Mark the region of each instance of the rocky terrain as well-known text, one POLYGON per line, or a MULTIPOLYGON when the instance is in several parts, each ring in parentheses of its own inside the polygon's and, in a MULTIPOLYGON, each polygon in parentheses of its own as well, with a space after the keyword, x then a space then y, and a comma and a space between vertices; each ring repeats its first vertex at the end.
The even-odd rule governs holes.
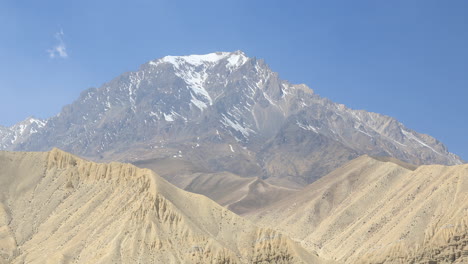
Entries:
POLYGON ((321 97, 304 84, 295 85, 283 80, 260 59, 248 57, 241 51, 184 56, 168 56, 143 64, 137 71, 125 73, 100 87, 83 91, 78 99, 47 120, 30 118, 10 127, 0 127, 0 150, 0 167, 0 263, 346 263, 468 263, 468 166, 440 142, 428 135, 417 133, 390 117, 361 110, 355 110, 321 97), (93 161, 103 162, 118 161, 127 163, 93 163, 54 148, 59 147, 93 161), (19 152, 15 151, 50 151, 46 152, 19 152))
MULTIPOLYGON (((415 166, 390 158, 359 157, 301 190, 285 194, 279 202, 272 202, 240 217, 204 196, 184 191, 174 186, 152 171, 121 163, 96 163, 84 160, 55 148, 49 152, 0 152, 0 257, 0 263, 325 263, 468 263, 468 165, 449 166, 435 165, 415 166)), ((208 191, 214 197, 224 197, 227 204, 233 205, 240 188, 251 187, 246 196, 255 197, 256 191, 264 191, 275 195, 276 187, 269 186, 261 180, 219 175, 211 177, 205 173, 194 177, 188 186, 200 188, 205 186, 224 185, 227 194, 221 194, 210 187, 208 191), (220 183, 209 183, 218 178, 220 183)), ((249 198, 244 198, 242 203, 232 207, 241 211, 249 206, 249 198)))
POLYGON ((112 161, 138 162, 148 167, 172 159, 184 164, 196 164, 200 172, 216 173, 225 171, 244 177, 259 177, 268 183, 290 188, 299 188, 312 182, 360 155, 390 156, 414 164, 440 164, 451 165, 463 163, 459 157, 449 152, 443 144, 430 136, 415 132, 391 117, 360 110, 355 110, 321 97, 305 85, 295 85, 281 79, 263 60, 247 56, 241 51, 184 56, 168 56, 143 64, 137 71, 125 73, 98 88, 85 89, 77 100, 63 108, 61 112, 45 121, 30 119, 10 128, 0 128, 0 148, 7 150, 34 151, 46 151, 56 147, 96 161, 112 161))
POLYGON ((140 169, 132 165, 119 163, 101 164, 86 161, 54 148, 51 152, 0 152, 0 263, 324 263, 314 254, 307 252, 299 245, 280 233, 270 228, 259 228, 205 197, 178 189, 148 169, 140 169))
POLYGON ((306 249, 317 252, 322 257, 344 263, 468 263, 468 165, 449 166, 433 165, 414 166, 390 159, 377 159, 367 156, 362 156, 316 181, 302 190, 258 212, 251 213, 248 218, 260 225, 274 227, 295 239, 306 249))

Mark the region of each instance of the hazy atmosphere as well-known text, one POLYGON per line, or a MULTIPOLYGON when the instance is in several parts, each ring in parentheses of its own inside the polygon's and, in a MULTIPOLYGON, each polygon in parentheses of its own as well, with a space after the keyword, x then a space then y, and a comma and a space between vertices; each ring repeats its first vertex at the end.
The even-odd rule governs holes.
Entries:
POLYGON ((134 71, 145 62, 168 55, 204 54, 209 52, 242 50, 250 57, 262 58, 284 79, 294 83, 305 83, 320 95, 355 109, 363 109, 395 117, 409 128, 433 136, 446 144, 450 151, 468 160, 468 125, 466 121, 468 90, 468 30, 468 3, 463 1, 296 1, 292 4, 285 1, 83 1, 76 2, 52 1, 46 2, 0 0, 0 90, 0 125, 10 126, 30 116, 48 118, 58 113, 62 107, 78 98, 80 92, 90 87, 97 87, 126 71, 134 71))

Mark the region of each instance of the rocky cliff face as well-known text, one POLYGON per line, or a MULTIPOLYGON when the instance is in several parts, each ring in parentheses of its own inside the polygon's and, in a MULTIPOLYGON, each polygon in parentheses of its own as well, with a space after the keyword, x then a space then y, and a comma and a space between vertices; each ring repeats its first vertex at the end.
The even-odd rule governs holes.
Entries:
POLYGON ((115 160, 129 161, 172 158, 192 162, 210 171, 228 171, 244 176, 259 176, 271 182, 291 187, 297 187, 311 182, 361 154, 386 155, 417 164, 458 164, 462 162, 459 157, 447 151, 444 145, 432 137, 415 132, 390 117, 361 110, 353 110, 321 97, 304 85, 295 85, 283 80, 265 64, 263 60, 247 57, 244 53, 237 51, 185 56, 169 56, 143 64, 137 71, 125 73, 100 87, 84 91, 76 101, 66 107, 58 114, 20 140, 11 140, 12 134, 0 131, 2 149, 17 150, 45 150, 56 147, 97 160, 115 160))

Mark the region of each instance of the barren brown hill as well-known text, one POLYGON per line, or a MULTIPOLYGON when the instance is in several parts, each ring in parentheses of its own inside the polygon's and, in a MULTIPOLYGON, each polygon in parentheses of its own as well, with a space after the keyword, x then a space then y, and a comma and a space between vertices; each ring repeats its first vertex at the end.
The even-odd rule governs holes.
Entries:
POLYGON ((208 172, 201 167, 187 161, 168 158, 170 159, 154 159, 138 161, 133 164, 139 167, 151 169, 171 183, 184 190, 204 195, 221 205, 240 215, 256 211, 282 199, 299 190, 272 185, 256 177, 244 177, 228 172, 208 172))
POLYGON ((226 172, 224 173, 215 173, 209 174, 203 173, 199 173, 184 189, 191 192, 199 193, 205 195, 234 212, 241 215, 248 213, 257 211, 290 195, 297 192, 298 190, 272 185, 258 178, 246 178, 226 172))
POLYGON ((315 250, 323 257, 345 263, 468 263, 468 165, 447 166, 435 165, 412 167, 387 159, 376 159, 365 155, 352 161, 310 185, 303 190, 255 214, 248 217, 261 225, 274 227, 288 234, 309 250, 315 250))
POLYGON ((54 148, 51 152, 40 153, 24 152, 0 152, 0 263, 319 263, 318 257, 307 252, 301 247, 278 232, 268 228, 259 228, 205 197, 178 189, 148 169, 139 169, 131 165, 118 163, 99 164, 86 161, 54 148))

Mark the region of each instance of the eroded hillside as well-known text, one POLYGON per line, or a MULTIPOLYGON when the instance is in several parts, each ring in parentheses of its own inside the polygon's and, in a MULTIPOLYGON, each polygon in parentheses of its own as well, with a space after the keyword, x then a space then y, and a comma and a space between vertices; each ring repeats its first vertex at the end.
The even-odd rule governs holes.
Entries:
POLYGON ((467 237, 468 233, 468 165, 449 166, 433 165, 416 167, 402 166, 388 160, 379 160, 366 156, 362 156, 310 185, 303 190, 248 217, 260 225, 276 227, 301 243, 306 249, 315 250, 323 257, 346 263, 468 263, 467 237))
POLYGON ((151 171, 120 163, 99 164, 86 161, 59 150, 55 149, 48 153, 0 152, 0 258, 0 263, 313 263, 320 261, 316 256, 307 252, 290 239, 269 228, 258 228, 249 222, 215 203, 206 197, 178 189, 151 171))

